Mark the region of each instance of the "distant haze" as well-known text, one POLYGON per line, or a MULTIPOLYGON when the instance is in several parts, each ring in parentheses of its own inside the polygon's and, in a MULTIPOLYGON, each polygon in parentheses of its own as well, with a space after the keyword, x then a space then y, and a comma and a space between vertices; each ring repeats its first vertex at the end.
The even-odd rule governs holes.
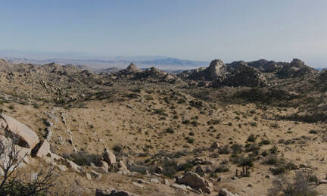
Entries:
POLYGON ((208 0, 204 1, 196 0, 140 0, 136 1, 128 0, 99 0, 95 1, 83 0, 61 0, 51 1, 37 0, 31 1, 24 0, 20 1, 1 1, 0 12, 1 24, 0 39, 2 56, 35 59, 60 58, 77 59, 112 59, 118 56, 128 57, 151 56, 175 57, 179 59, 187 59, 207 62, 218 57, 227 63, 236 60, 250 61, 264 58, 269 60, 284 61, 289 61, 293 58, 300 58, 313 67, 327 67, 327 0, 232 0, 208 0))

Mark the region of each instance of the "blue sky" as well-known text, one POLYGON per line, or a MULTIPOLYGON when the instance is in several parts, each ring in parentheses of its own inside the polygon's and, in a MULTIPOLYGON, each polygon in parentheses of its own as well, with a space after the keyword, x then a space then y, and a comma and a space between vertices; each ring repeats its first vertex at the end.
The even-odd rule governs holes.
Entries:
POLYGON ((130 56, 157 55, 208 61, 215 58, 220 58, 227 62, 234 60, 252 60, 262 58, 288 61, 295 57, 302 59, 314 66, 327 66, 327 0, 321 0, 164 0, 24 0, 16 1, 10 0, 0 1, 0 23, 1 27, 0 36, 0 50, 14 50, 38 53, 62 53, 96 56, 130 56))

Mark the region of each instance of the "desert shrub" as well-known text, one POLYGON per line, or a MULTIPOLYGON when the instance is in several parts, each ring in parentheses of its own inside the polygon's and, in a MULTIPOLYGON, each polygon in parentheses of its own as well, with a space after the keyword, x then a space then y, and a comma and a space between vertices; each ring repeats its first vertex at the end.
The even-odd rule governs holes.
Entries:
POLYGON ((227 172, 229 171, 229 167, 225 164, 220 164, 215 170, 216 173, 220 173, 227 172))
POLYGON ((229 154, 230 152, 229 146, 227 145, 225 145, 220 148, 218 149, 220 150, 218 150, 220 154, 229 154))
POLYGON ((153 100, 154 100, 152 96, 150 95, 144 95, 144 99, 148 101, 153 100))
POLYGON ((192 100, 189 102, 190 106, 194 107, 199 108, 203 107, 203 103, 200 101, 192 100))
POLYGON ((272 128, 279 128, 279 126, 277 122, 273 122, 275 123, 271 123, 270 126, 272 128))
POLYGON ((318 131, 316 130, 310 130, 309 133, 312 134, 318 134, 318 131))
POLYGON ((266 139, 262 140, 259 144, 260 145, 268 145, 272 142, 269 141, 271 140, 266 139))
POLYGON ((258 126, 257 125, 257 123, 255 122, 250 122, 250 125, 254 127, 258 126))
POLYGON ((168 133, 172 133, 170 134, 174 133, 174 129, 170 127, 166 129, 167 134, 168 133))
POLYGON ((96 165, 101 165, 102 156, 101 155, 91 154, 87 152, 81 151, 82 152, 78 152, 64 155, 64 157, 72 161, 81 166, 91 166, 92 163, 96 165))
POLYGON ((256 154, 258 154, 260 149, 260 146, 257 144, 255 143, 251 143, 253 144, 246 144, 245 147, 245 151, 248 152, 252 152, 256 154))
POLYGON ((209 119, 211 120, 207 121, 207 125, 216 125, 220 123, 220 120, 216 119, 209 119))
POLYGON ((237 144, 233 144, 231 147, 233 155, 234 154, 238 154, 242 152, 243 151, 242 146, 243 145, 237 144))
POLYGON ((280 164, 283 160, 279 158, 275 155, 270 155, 268 156, 264 159, 263 164, 270 165, 276 165, 280 164))
POLYGON ((190 124, 190 120, 186 120, 188 119, 184 120, 181 122, 184 124, 190 124))
POLYGON ((194 166, 191 161, 186 161, 185 163, 178 165, 177 170, 180 171, 190 171, 194 166))
POLYGON ((163 175, 164 175, 171 178, 175 176, 174 175, 177 173, 177 169, 178 167, 177 162, 173 160, 165 159, 163 163, 163 175))
POLYGON ((269 150, 271 154, 277 154, 278 153, 278 149, 277 146, 274 146, 269 150))
POLYGON ((185 138, 188 143, 193 144, 194 142, 194 138, 190 137, 187 137, 185 138))
POLYGON ((168 116, 166 112, 163 108, 159 108, 161 109, 155 109, 154 108, 153 113, 156 114, 164 116, 168 116))
POLYGON ((112 149, 117 153, 120 153, 121 152, 123 148, 122 145, 118 144, 117 144, 115 145, 114 145, 112 149))
POLYGON ((247 139, 248 142, 255 142, 256 138, 257 137, 253 134, 251 134, 247 139))
POLYGON ((306 172, 300 171, 298 172, 297 172, 293 180, 293 182, 290 182, 287 178, 283 177, 273 181, 273 183, 272 187, 268 191, 268 196, 282 195, 285 196, 314 196, 318 195, 317 191, 315 191, 315 186, 310 183, 311 178, 312 180, 312 175, 306 172))

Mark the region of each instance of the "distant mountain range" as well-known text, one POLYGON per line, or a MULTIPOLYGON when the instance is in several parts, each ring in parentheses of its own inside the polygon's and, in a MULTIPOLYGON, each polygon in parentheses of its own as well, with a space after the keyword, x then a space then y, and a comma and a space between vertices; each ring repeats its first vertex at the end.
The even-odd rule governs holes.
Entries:
POLYGON ((202 66, 207 66, 209 62, 203 61, 197 61, 180 59, 176 58, 157 56, 141 56, 137 57, 124 57, 102 58, 104 59, 96 58, 51 58, 32 58, 2 57, 12 63, 22 63, 45 64, 49 63, 66 64, 82 65, 94 70, 99 70, 111 68, 115 68, 120 69, 125 68, 132 62, 142 68, 156 67, 165 70, 180 70, 191 69, 202 66))

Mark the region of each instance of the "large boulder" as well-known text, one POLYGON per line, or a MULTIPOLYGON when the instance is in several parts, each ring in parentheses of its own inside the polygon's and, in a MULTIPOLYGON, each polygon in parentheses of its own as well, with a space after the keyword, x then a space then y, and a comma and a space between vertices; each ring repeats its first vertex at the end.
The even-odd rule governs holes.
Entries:
POLYGON ((193 172, 189 172, 185 174, 183 174, 185 175, 177 179, 176 183, 181 184, 187 185, 193 188, 194 189, 199 190, 206 193, 211 193, 209 183, 203 178, 197 174, 193 172))
POLYGON ((24 124, 11 117, 4 114, 1 114, 0 118, 0 128, 4 131, 0 134, 6 135, 10 135, 10 136, 18 139, 17 144, 17 145, 28 148, 33 148, 39 143, 39 139, 36 133, 24 124))

